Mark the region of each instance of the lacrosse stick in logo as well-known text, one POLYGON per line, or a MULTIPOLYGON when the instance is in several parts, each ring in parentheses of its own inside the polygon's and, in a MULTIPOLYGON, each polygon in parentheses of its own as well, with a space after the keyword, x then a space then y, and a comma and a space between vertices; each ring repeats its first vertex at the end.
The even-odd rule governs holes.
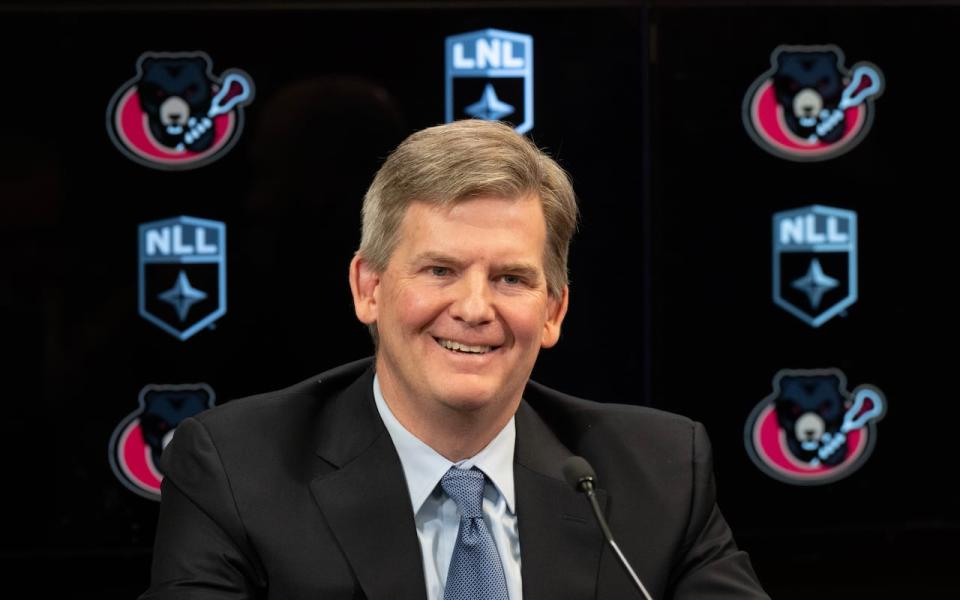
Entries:
POLYGON ((880 76, 877 70, 868 66, 860 66, 854 70, 851 81, 842 92, 841 100, 837 108, 832 110, 824 108, 819 116, 820 122, 816 127, 816 134, 811 136, 810 142, 814 142, 830 133, 837 125, 843 121, 846 109, 861 105, 869 97, 879 92, 882 86, 880 76))
MULTIPOLYGON (((252 87, 248 79, 242 74, 234 72, 228 74, 223 80, 221 88, 212 101, 206 116, 201 118, 191 117, 187 123, 190 128, 184 136, 185 143, 190 144, 201 137, 213 124, 213 118, 219 115, 227 113, 239 104, 250 98, 252 87), (234 83, 240 89, 233 94, 234 83)), ((177 149, 183 150, 182 144, 177 149)))
POLYGON ((854 403, 845 414, 842 426, 836 434, 824 433, 821 440, 822 444, 818 451, 818 457, 811 461, 812 466, 818 465, 821 461, 826 460, 844 444, 847 438, 847 433, 861 428, 873 420, 879 420, 885 410, 884 398, 877 390, 867 387, 860 387, 854 393, 854 403), (865 407, 869 400, 869 405, 865 407))

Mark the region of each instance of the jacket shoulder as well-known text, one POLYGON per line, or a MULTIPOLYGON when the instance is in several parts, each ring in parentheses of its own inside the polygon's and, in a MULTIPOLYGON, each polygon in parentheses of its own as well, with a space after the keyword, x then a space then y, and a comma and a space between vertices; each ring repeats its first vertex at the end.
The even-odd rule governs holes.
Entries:
POLYGON ((352 384, 366 372, 373 363, 370 357, 338 366, 285 388, 235 399, 207 410, 195 416, 211 433, 229 437, 246 436, 255 431, 268 431, 273 427, 302 423, 311 415, 322 409, 324 401, 334 397, 352 384))
POLYGON ((602 432, 614 434, 620 433, 634 440, 672 441, 686 445, 698 424, 686 416, 654 408, 613 402, 601 402, 589 400, 563 393, 530 380, 523 397, 550 426, 565 443, 577 441, 586 436, 592 437, 602 432))

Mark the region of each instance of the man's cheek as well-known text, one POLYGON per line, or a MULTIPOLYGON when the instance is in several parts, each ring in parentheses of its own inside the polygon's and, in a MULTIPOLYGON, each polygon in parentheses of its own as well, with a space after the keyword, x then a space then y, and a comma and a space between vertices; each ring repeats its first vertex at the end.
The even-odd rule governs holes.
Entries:
POLYGON ((413 326, 419 326, 428 322, 442 310, 442 302, 429 290, 417 289, 419 290, 408 290, 400 295, 394 300, 397 312, 405 322, 413 326))

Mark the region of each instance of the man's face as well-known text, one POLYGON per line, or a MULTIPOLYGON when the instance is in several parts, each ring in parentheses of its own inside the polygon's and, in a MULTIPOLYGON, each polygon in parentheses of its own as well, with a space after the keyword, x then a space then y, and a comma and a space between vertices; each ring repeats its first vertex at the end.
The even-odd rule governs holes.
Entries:
POLYGON ((410 205, 401 224, 398 243, 384 272, 376 274, 358 255, 350 269, 357 314, 364 323, 376 322, 379 336, 377 368, 384 390, 392 390, 391 404, 402 403, 404 411, 424 418, 456 412, 484 411, 494 418, 514 411, 541 347, 555 345, 567 304, 567 291, 559 299, 548 295, 543 261, 546 231, 540 200, 534 197, 513 200, 481 196, 443 209, 416 202, 410 205))

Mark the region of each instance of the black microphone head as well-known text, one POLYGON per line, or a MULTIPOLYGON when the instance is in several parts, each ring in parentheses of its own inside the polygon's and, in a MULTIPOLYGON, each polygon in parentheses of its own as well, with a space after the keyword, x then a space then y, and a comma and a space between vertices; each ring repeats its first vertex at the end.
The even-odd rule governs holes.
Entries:
POLYGON ((583 458, 579 456, 570 456, 564 463, 562 469, 564 476, 568 483, 578 491, 585 491, 585 483, 592 487, 596 479, 595 473, 591 465, 583 458))

